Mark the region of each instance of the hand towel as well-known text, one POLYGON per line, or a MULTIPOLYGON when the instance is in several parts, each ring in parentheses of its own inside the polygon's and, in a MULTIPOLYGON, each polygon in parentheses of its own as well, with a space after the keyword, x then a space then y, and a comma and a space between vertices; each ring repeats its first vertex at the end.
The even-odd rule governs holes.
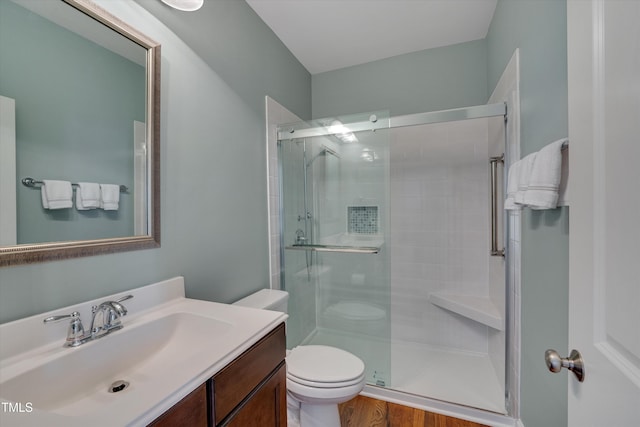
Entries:
POLYGON ((100 185, 96 183, 79 182, 76 192, 76 210, 84 210, 95 209, 100 207, 100 200, 101 196, 100 185))
POLYGON ((525 194, 529 187, 531 170, 532 167, 538 153, 531 153, 522 159, 522 164, 520 168, 518 182, 518 189, 515 195, 515 203, 521 205, 526 205, 525 200, 525 194))
POLYGON ((507 184, 507 196, 505 200, 504 207, 505 210, 518 210, 522 209, 522 205, 516 204, 515 199, 516 194, 518 190, 518 187, 520 175, 520 169, 523 163, 522 160, 518 160, 510 166, 508 173, 507 184))
POLYGON ((101 196, 100 207, 105 210, 118 210, 119 204, 120 186, 111 184, 100 184, 101 196))
POLYGON ((533 209, 554 209, 557 207, 558 193, 561 176, 561 167, 562 157, 561 150, 562 144, 568 140, 564 138, 549 144, 540 150, 537 155, 533 164, 530 175, 529 185, 524 198, 524 203, 533 209))
POLYGON ((41 194, 43 207, 46 209, 58 209, 71 208, 73 205, 72 199, 73 191, 70 181, 44 180, 41 189, 41 194))

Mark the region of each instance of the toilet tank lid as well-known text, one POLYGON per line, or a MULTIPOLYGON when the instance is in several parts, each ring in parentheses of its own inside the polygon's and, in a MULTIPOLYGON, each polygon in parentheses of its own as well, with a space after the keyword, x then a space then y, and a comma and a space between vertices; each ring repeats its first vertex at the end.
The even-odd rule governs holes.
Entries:
POLYGON ((239 300, 232 304, 248 307, 268 309, 281 305, 288 300, 288 292, 282 290, 272 289, 262 289, 239 300))

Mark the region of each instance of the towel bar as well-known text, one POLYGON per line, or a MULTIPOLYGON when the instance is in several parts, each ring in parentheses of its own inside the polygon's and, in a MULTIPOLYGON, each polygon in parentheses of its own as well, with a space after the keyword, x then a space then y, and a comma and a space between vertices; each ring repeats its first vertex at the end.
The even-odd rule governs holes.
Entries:
MULTIPOLYGON (((35 187, 38 185, 42 185, 44 182, 41 180, 37 180, 33 178, 29 177, 26 177, 22 179, 22 184, 28 187, 35 187)), ((124 185, 120 185, 120 192, 125 193, 129 192, 128 191, 128 187, 124 185)), ((72 186, 78 186, 78 184, 76 183, 71 183, 72 186)))
POLYGON ((302 245, 295 244, 287 247, 285 249, 294 250, 300 250, 316 252, 325 252, 348 253, 376 254, 380 251, 380 247, 355 247, 341 246, 319 245, 304 244, 302 245))

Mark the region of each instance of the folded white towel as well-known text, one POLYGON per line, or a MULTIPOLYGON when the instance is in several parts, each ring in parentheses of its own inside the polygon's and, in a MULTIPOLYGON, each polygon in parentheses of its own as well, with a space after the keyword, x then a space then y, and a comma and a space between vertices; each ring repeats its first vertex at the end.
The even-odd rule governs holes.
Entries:
POLYGON ((538 153, 532 153, 524 157, 521 161, 522 163, 519 172, 518 184, 518 188, 515 197, 515 203, 522 205, 526 205, 525 200, 525 195, 529 187, 531 171, 532 167, 538 153))
POLYGON ((100 207, 105 210, 118 210, 119 206, 120 186, 111 184, 100 184, 101 196, 100 207))
POLYGON ((71 208, 73 205, 72 199, 73 191, 70 181, 44 180, 41 189, 41 195, 43 207, 46 209, 58 209, 71 208))
POLYGON ((508 173, 507 184, 507 196, 505 200, 504 207, 505 210, 518 210, 522 209, 522 205, 516 204, 515 199, 516 194, 518 190, 518 187, 520 175, 520 170, 523 164, 522 160, 518 160, 510 166, 508 173))
POLYGON ((528 187, 524 197, 524 203, 533 209, 555 209, 557 205, 559 185, 560 185, 562 156, 561 151, 562 144, 568 140, 564 138, 549 144, 543 148, 538 152, 532 167, 528 187))
POLYGON ((76 192, 76 206, 77 210, 84 210, 95 209, 100 207, 100 202, 101 196, 100 185, 96 183, 79 182, 76 192))

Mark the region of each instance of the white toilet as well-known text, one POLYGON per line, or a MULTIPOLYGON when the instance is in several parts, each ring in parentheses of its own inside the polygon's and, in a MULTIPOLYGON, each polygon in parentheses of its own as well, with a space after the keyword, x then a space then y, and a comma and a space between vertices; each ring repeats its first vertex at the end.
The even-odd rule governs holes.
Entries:
MULTIPOLYGON (((287 369, 287 388, 288 422, 289 427, 340 427, 338 404, 350 400, 359 394, 365 383, 365 366, 361 359, 350 353, 337 348, 319 345, 297 346, 287 353, 286 361, 287 369)), ((263 289, 234 303, 235 305, 279 311, 287 313, 288 307, 288 295, 286 291, 263 289)))

